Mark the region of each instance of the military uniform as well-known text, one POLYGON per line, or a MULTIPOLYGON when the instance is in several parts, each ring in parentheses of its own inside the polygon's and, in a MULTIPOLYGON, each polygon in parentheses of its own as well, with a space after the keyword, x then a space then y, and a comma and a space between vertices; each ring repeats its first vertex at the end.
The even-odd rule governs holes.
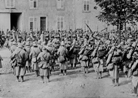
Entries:
POLYGON ((114 86, 118 86, 119 84, 119 69, 121 65, 122 58, 122 54, 120 49, 117 47, 113 49, 115 50, 112 51, 112 56, 111 63, 108 65, 113 67, 112 68, 111 67, 109 71, 111 78, 112 76, 112 81, 114 85, 114 86))
POLYGON ((98 78, 102 78, 103 69, 104 65, 104 58, 107 53, 107 51, 104 45, 102 45, 98 48, 97 55, 98 59, 100 60, 100 64, 98 68, 99 73, 100 77, 98 78))
POLYGON ((32 66, 31 66, 34 71, 35 71, 37 76, 38 76, 39 69, 37 59, 37 57, 41 51, 37 44, 37 43, 34 42, 33 47, 31 47, 30 57, 32 61, 31 64, 32 62, 32 66))
POLYGON ((29 55, 31 51, 31 49, 30 42, 28 40, 25 45, 24 49, 26 53, 26 70, 31 72, 31 59, 29 55))
POLYGON ((24 80, 23 78, 25 74, 25 61, 26 63, 25 59, 26 61, 25 57, 26 59, 24 48, 23 50, 23 45, 22 44, 18 44, 18 46, 14 52, 12 53, 12 57, 17 59, 19 58, 16 58, 17 54, 21 56, 22 60, 23 61, 19 63, 23 63, 18 65, 18 63, 16 63, 15 68, 16 73, 15 71, 15 73, 17 77, 17 78, 19 82, 19 79, 20 75, 22 79, 22 83, 24 80))
POLYGON ((65 44, 62 40, 61 45, 58 50, 57 53, 58 57, 58 61, 60 64, 60 69, 62 74, 65 75, 66 75, 67 67, 66 63, 67 59, 67 56, 66 58, 68 50, 65 48, 65 44))
POLYGON ((88 49, 85 47, 87 46, 83 47, 81 51, 79 53, 80 57, 79 55, 79 59, 81 64, 82 70, 84 73, 88 73, 88 58, 89 60, 88 55, 88 49))
POLYGON ((131 65, 132 58, 132 54, 134 50, 135 49, 131 46, 129 45, 125 45, 127 46, 124 46, 123 57, 123 63, 124 67, 123 70, 126 76, 127 77, 128 77, 129 65, 131 65))
POLYGON ((73 42, 71 47, 70 48, 69 52, 71 65, 73 65, 71 67, 75 68, 77 63, 77 43, 75 39, 73 39, 73 42))
POLYGON ((51 57, 49 52, 46 50, 48 50, 48 46, 44 46, 46 47, 43 47, 43 51, 39 54, 37 58, 40 62, 39 61, 40 75, 44 83, 44 76, 46 76, 49 82, 50 72, 50 57, 51 57))

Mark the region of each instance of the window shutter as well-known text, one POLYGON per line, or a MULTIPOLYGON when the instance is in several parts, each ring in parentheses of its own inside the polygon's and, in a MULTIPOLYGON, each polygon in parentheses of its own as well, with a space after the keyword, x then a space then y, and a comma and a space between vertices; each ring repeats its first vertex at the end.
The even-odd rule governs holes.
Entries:
POLYGON ((90 10, 90 0, 84 0, 84 11, 86 12, 90 10))
POLYGON ((11 8, 15 8, 15 0, 11 0, 11 8))
POLYGON ((58 30, 61 30, 61 18, 62 17, 58 16, 58 30))
POLYGON ((65 0, 61 0, 61 9, 64 9, 65 0))
POLYGON ((10 8, 11 0, 5 0, 5 2, 6 8, 10 8))
POLYGON ((33 3, 33 8, 37 8, 38 6, 38 0, 34 0, 33 3))
POLYGON ((88 0, 87 1, 87 11, 89 11, 89 5, 90 1, 88 0))
POLYGON ((34 17, 34 29, 36 32, 37 28, 37 17, 34 17))
POLYGON ((34 21, 32 16, 31 18, 30 16, 29 20, 29 24, 30 30, 33 30, 34 21))
POLYGON ((62 15, 61 20, 61 28, 63 31, 64 27, 64 17, 62 15))
POLYGON ((88 10, 87 9, 87 2, 88 1, 84 0, 84 11, 88 10))
POLYGON ((61 0, 57 0, 57 9, 60 9, 61 7, 61 0))
POLYGON ((29 0, 30 9, 33 9, 34 5, 34 0, 29 0))

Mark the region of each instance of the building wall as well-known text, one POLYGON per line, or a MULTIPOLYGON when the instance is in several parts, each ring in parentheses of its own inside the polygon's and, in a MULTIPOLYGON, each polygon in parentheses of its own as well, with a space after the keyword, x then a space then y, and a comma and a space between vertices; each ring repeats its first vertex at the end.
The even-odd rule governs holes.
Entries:
POLYGON ((11 30, 10 29, 10 13, 1 13, 0 11, 0 32, 1 30, 6 32, 7 29, 11 30))
POLYGON ((90 26, 92 30, 97 31, 98 30, 99 31, 104 28, 105 28, 105 23, 100 22, 96 17, 99 13, 99 9, 95 10, 94 8, 95 4, 94 0, 90 0, 90 11, 89 12, 85 12, 83 11, 84 7, 84 2, 83 1, 85 0, 75 0, 75 10, 76 16, 75 14, 76 18, 75 16, 76 20, 75 18, 76 22, 76 28, 84 28, 85 24, 84 25, 84 20, 88 20, 89 22, 89 26, 90 26))
POLYGON ((38 0, 38 8, 36 9, 30 9, 29 2, 29 0, 15 0, 15 8, 13 9, 6 9, 5 6, 5 0, 1 0, 0 3, 0 19, 1 25, 0 25, 4 30, 9 29, 10 29, 10 13, 22 13, 20 17, 19 18, 19 23, 18 21, 19 27, 19 29, 23 31, 30 31, 29 20, 30 17, 37 17, 37 30, 40 30, 40 17, 46 17, 47 21, 47 30, 56 30, 57 28, 57 16, 63 16, 65 21, 65 29, 69 30, 70 29, 84 28, 84 20, 89 20, 89 25, 94 31, 98 29, 99 31, 104 28, 106 27, 106 25, 98 20, 95 16, 98 15, 99 12, 98 11, 93 9, 94 5, 95 5, 94 0, 90 0, 90 12, 88 13, 83 12, 83 0, 65 0, 65 6, 64 4, 65 9, 63 10, 58 10, 57 7, 57 0, 38 0), (3 24, 4 20, 6 22, 3 24), (5 13, 2 13, 3 12, 5 13))

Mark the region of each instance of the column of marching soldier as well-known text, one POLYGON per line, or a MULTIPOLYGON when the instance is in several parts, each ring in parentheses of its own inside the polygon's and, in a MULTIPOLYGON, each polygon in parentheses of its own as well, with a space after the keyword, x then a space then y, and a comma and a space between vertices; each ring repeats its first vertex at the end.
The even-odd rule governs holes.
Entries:
POLYGON ((80 64, 83 72, 86 74, 89 72, 89 68, 92 64, 95 71, 97 79, 101 79, 103 76, 103 72, 107 71, 110 75, 112 79, 112 82, 114 86, 119 86, 119 75, 123 72, 127 78, 130 78, 132 83, 134 93, 137 94, 138 75, 138 49, 137 45, 138 41, 136 39, 130 38, 119 43, 115 41, 110 40, 106 40, 101 37, 97 38, 93 36, 90 34, 80 34, 80 35, 77 33, 72 35, 63 33, 63 34, 58 33, 49 37, 51 35, 47 34, 45 36, 43 32, 40 37, 37 39, 33 39, 30 34, 30 36, 25 40, 19 39, 16 41, 13 39, 10 40, 10 43, 9 48, 11 52, 11 64, 13 71, 17 78, 18 82, 20 82, 20 77, 22 82, 24 81, 24 77, 27 72, 35 72, 36 76, 40 76, 42 80, 43 84, 45 82, 49 82, 51 73, 54 69, 55 65, 58 64, 60 69, 61 75, 67 75, 68 64, 69 66, 70 64, 72 69, 76 68, 78 61, 80 64))

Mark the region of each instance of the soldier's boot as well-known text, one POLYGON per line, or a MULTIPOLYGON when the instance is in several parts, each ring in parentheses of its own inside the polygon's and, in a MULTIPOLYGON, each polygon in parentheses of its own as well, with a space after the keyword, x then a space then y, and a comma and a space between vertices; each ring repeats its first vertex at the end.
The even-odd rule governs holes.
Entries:
POLYGON ((24 82, 24 76, 21 76, 21 82, 24 82))
POLYGON ((113 78, 112 80, 112 84, 115 85, 115 79, 113 78))
POLYGON ((17 81, 20 82, 19 77, 18 75, 17 77, 17 81))
POLYGON ((73 68, 76 68, 76 63, 74 63, 73 66, 73 68))
POLYGON ((99 78, 102 79, 102 72, 99 72, 99 78))
POLYGON ((137 89, 138 88, 134 87, 134 94, 137 94, 137 89))
POLYGON ((86 72, 88 75, 88 68, 86 68, 86 72))
POLYGON ((118 79, 115 79, 115 85, 113 86, 118 86, 119 84, 118 83, 118 79))
POLYGON ((85 73, 85 67, 82 67, 82 72, 85 73))
POLYGON ((63 70, 61 70, 61 75, 63 75, 63 70))
POLYGON ((125 72, 125 77, 128 78, 128 72, 125 72))
POLYGON ((138 97, 138 86, 136 86, 136 97, 138 97))
POLYGON ((71 62, 71 68, 73 68, 73 64, 71 62))
POLYGON ((39 75, 39 70, 37 70, 35 71, 37 78, 39 75))
POLYGON ((67 70, 64 70, 64 75, 67 75, 67 70))
POLYGON ((42 81, 44 84, 44 76, 41 76, 42 81))
POLYGON ((117 78, 116 81, 116 86, 119 86, 119 78, 117 78))
POLYGON ((48 74, 46 81, 47 83, 50 82, 50 76, 48 74))
POLYGON ((97 79, 99 79, 99 71, 97 71, 97 79))
POLYGON ((50 72, 55 71, 55 69, 53 65, 52 67, 52 71, 50 72))

